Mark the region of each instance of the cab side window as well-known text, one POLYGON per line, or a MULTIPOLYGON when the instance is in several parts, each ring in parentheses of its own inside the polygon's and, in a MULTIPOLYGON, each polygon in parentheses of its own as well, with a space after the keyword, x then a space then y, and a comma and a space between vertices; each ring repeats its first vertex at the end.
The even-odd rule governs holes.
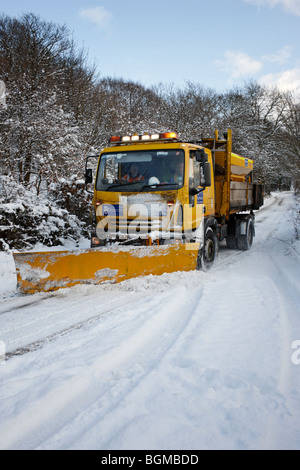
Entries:
MULTIPOLYGON (((190 151, 189 168, 189 188, 192 189, 198 188, 200 186, 201 178, 201 166, 200 162, 197 162, 195 156, 195 151, 190 151)), ((189 199, 189 205, 194 208, 195 202, 195 195, 190 194, 189 199)))
POLYGON ((197 188, 200 186, 201 182, 201 165, 199 161, 198 163, 194 157, 194 187, 197 188))

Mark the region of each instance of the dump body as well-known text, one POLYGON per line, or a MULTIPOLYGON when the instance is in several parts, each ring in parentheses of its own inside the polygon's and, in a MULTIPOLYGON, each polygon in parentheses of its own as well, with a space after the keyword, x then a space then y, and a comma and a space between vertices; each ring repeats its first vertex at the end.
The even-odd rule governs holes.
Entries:
POLYGON ((257 210, 263 203, 263 189, 261 185, 253 184, 253 171, 254 167, 253 160, 247 158, 236 154, 232 152, 232 133, 230 128, 223 139, 219 139, 218 131, 215 131, 215 138, 203 139, 205 147, 212 150, 214 157, 215 198, 215 217, 220 218, 224 217, 228 223, 231 215, 240 212, 257 210))

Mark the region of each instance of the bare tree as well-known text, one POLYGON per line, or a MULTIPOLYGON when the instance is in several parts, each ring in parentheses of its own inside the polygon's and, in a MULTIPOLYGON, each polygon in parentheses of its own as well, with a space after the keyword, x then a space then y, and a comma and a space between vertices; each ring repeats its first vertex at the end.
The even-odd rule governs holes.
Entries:
MULTIPOLYGON (((0 18, 0 76, 7 84, 7 107, 0 111, 2 127, 1 137, 1 154, 4 170, 13 174, 17 180, 27 185, 31 184, 40 185, 41 174, 45 179, 47 175, 55 176, 66 167, 63 155, 68 159, 67 151, 70 151, 71 159, 81 146, 79 136, 80 132, 75 117, 75 105, 70 101, 68 108, 64 100, 66 87, 61 86, 66 82, 67 66, 71 61, 70 56, 74 57, 74 48, 66 27, 45 22, 33 14, 26 14, 19 20, 4 16, 0 18), (71 149, 70 141, 74 142, 71 149)), ((75 83, 75 79, 68 82, 75 83)))

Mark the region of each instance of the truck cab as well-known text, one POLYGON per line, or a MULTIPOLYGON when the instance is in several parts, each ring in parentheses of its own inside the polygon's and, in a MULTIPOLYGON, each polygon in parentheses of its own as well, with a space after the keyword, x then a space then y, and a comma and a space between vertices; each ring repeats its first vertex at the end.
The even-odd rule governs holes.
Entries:
POLYGON ((112 146, 104 149, 100 154, 95 183, 92 210, 96 232, 92 240, 94 246, 114 241, 144 244, 155 242, 161 244, 168 243, 172 240, 194 239, 196 230, 204 217, 214 213, 214 182, 212 172, 212 155, 210 150, 188 143, 180 142, 177 135, 173 133, 153 135, 146 140, 145 136, 132 136, 130 141, 115 137, 111 139, 112 146))
MULTIPOLYGON (((226 238, 229 247, 247 249, 251 246, 254 234, 254 210, 262 204, 258 199, 257 188, 252 182, 253 161, 235 154, 231 153, 231 131, 229 130, 224 139, 219 139, 217 130, 214 138, 193 142, 181 141, 176 133, 170 132, 158 134, 151 134, 111 137, 109 146, 103 149, 99 158, 94 187, 94 195, 92 203, 92 216, 93 228, 90 246, 95 247, 114 243, 123 244, 142 245, 182 243, 198 243, 208 262, 213 263, 218 247, 218 242, 226 238), (246 238, 248 243, 241 243, 246 238)), ((91 174, 87 168, 86 181, 90 182, 91 174)))

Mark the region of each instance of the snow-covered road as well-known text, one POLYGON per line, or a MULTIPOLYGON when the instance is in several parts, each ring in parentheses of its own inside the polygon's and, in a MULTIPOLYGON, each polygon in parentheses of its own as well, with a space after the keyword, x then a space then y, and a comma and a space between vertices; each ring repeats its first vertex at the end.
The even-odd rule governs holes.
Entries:
POLYGON ((214 449, 300 449, 300 353, 294 348, 300 338, 300 241, 295 239, 295 201, 293 193, 276 193, 256 215, 256 237, 251 251, 241 252, 221 247, 217 264, 210 272, 175 273, 129 280, 120 284, 96 286, 79 286, 49 294, 4 297, 0 306, 0 340, 6 349, 6 360, 0 364, 0 449, 104 449, 108 450, 141 449, 179 450, 214 449))

